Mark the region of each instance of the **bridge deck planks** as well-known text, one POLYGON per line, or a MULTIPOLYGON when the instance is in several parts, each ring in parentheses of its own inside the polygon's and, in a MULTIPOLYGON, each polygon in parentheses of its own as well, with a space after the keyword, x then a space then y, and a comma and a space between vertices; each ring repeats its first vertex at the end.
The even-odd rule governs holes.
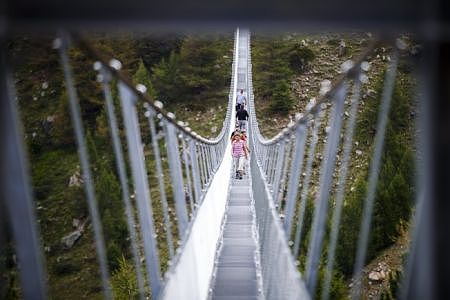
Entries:
POLYGON ((221 250, 216 265, 216 270, 215 279, 212 285, 211 299, 221 300, 230 299, 238 299, 255 300, 261 298, 258 286, 257 270, 255 254, 257 247, 253 232, 254 221, 255 222, 252 210, 252 203, 250 193, 250 181, 246 178, 242 180, 237 180, 233 179, 223 231, 221 250))

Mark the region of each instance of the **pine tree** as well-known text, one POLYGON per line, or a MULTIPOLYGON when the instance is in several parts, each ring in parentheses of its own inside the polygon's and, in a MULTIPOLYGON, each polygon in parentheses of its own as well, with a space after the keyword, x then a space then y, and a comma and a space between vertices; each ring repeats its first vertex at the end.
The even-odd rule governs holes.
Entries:
POLYGON ((136 72, 133 77, 134 82, 137 84, 143 84, 147 89, 146 93, 151 97, 155 99, 156 93, 152 83, 150 79, 150 76, 146 67, 141 59, 139 62, 138 68, 136 72))
POLYGON ((216 68, 219 53, 214 45, 214 41, 206 38, 199 38, 187 37, 181 47, 180 52, 180 66, 182 75, 181 76, 183 84, 187 92, 194 95, 216 88, 222 81, 219 73, 216 68))
POLYGON ((125 257, 121 256, 117 261, 119 267, 113 273, 111 279, 111 285, 115 300, 116 299, 122 300, 135 299, 137 298, 139 292, 137 284, 137 277, 133 265, 127 261, 125 257))
POLYGON ((181 79, 179 63, 179 56, 176 52, 172 52, 168 59, 162 59, 152 70, 153 74, 151 80, 156 91, 156 95, 160 101, 168 103, 173 103, 181 98, 183 88, 181 79))

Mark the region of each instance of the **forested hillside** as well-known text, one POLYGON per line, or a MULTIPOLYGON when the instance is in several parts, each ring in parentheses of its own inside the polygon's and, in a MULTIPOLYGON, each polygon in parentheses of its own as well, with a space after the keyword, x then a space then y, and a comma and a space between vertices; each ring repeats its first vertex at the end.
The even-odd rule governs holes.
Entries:
MULTIPOLYGON (((377 264, 370 264, 371 268, 365 270, 363 281, 363 298, 379 298, 384 289, 388 289, 388 278, 392 276, 395 285, 401 272, 401 262, 408 246, 408 230, 414 202, 414 124, 415 108, 414 99, 415 83, 412 71, 412 61, 418 53, 418 48, 408 36, 404 36, 409 48, 401 54, 398 73, 393 96, 375 202, 375 206, 367 261, 375 260, 377 264), (370 272, 384 273, 383 279, 375 282, 367 279, 370 272)), ((268 36, 257 32, 252 41, 253 74, 255 90, 255 105, 260 126, 264 134, 270 137, 289 123, 297 112, 303 112, 307 104, 318 97, 322 80, 332 80, 339 74, 341 64, 347 60, 356 58, 369 43, 372 37, 370 33, 336 33, 310 34, 289 33, 276 36, 268 36)), ((385 70, 389 61, 392 49, 380 47, 367 59, 370 64, 367 82, 363 87, 356 127, 350 167, 346 187, 343 214, 341 224, 330 299, 343 299, 348 297, 352 284, 352 275, 364 199, 366 194, 369 164, 372 153, 385 70)), ((315 206, 314 200, 319 187, 319 170, 322 158, 321 152, 326 138, 326 127, 330 125, 325 121, 319 133, 319 140, 313 164, 311 188, 310 187, 299 256, 300 270, 304 271, 310 235, 310 228, 315 206)), ((318 296, 320 297, 325 265, 321 265, 318 296)), ((334 207, 334 194, 337 182, 336 173, 329 206, 334 207)), ((343 118, 347 120, 349 107, 348 100, 343 118)), ((342 153, 341 147, 336 157, 339 166, 342 153)), ((395 297, 395 292, 387 292, 383 297, 395 297)), ((328 218, 328 234, 331 226, 331 212, 328 218)), ((323 252, 324 264, 327 253, 327 245, 323 252)))
MULTIPOLYGON (((58 54, 52 47, 53 36, 23 36, 14 38, 9 47, 13 62, 18 100, 30 162, 33 188, 48 274, 49 295, 51 299, 101 299, 100 279, 92 232, 85 199, 73 129, 68 109, 68 101, 58 54)), ((228 98, 233 50, 233 34, 144 35, 92 33, 86 36, 92 45, 107 57, 119 59, 122 63, 122 71, 137 83, 146 85, 150 96, 164 103, 166 109, 175 113, 177 119, 187 121, 192 128, 204 136, 215 136, 220 132, 226 109, 228 98)), ((85 128, 96 192, 106 243, 108 262, 112 277, 113 290, 118 299, 130 299, 136 296, 137 289, 131 260, 130 248, 119 184, 114 163, 102 92, 93 69, 94 59, 75 46, 69 52, 74 74, 85 128)), ((1 253, 2 280, 0 299, 20 299, 17 270, 12 252, 13 245, 10 240, 4 254, 1 253)), ((156 230, 159 240, 164 239, 161 211, 157 194, 152 198, 156 217, 156 230)), ((161 271, 166 271, 168 259, 167 249, 161 249, 161 271)), ((156 180, 155 174, 151 174, 150 183, 156 180)), ((173 205, 173 198, 168 196, 169 205, 173 205)), ((117 92, 113 89, 113 95, 117 102, 117 92)))

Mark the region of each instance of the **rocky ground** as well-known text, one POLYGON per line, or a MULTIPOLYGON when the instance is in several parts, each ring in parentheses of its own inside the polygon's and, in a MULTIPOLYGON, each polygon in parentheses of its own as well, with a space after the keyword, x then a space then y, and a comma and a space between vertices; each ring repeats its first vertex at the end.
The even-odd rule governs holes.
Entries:
MULTIPOLYGON (((373 260, 363 269, 362 284, 362 299, 379 299, 383 293, 389 289, 389 279, 393 276, 395 276, 395 272, 402 269, 404 263, 403 258, 408 251, 408 247, 410 240, 407 232, 404 232, 398 239, 396 243, 382 252, 378 257, 373 260)), ((360 283, 352 280, 349 284, 349 288, 356 286, 360 283)))
MULTIPOLYGON (((368 45, 373 36, 369 33, 348 33, 344 34, 330 33, 306 35, 293 34, 286 37, 300 40, 302 44, 313 50, 316 56, 306 71, 294 77, 291 83, 291 94, 296 101, 291 112, 285 116, 274 115, 270 116, 262 114, 258 115, 261 130, 266 137, 272 137, 293 120, 296 113, 305 111, 306 106, 318 98, 321 84, 325 80, 333 81, 341 72, 341 66, 345 61, 356 59, 368 45)), ((405 231, 392 246, 382 251, 380 255, 367 264, 363 272, 362 291, 363 299, 379 299, 382 293, 389 289, 389 277, 397 271, 402 269, 402 259, 406 252, 409 244, 408 233, 405 231)), ((368 81, 362 87, 361 96, 358 115, 367 110, 365 105, 371 101, 375 101, 377 97, 375 87, 376 80, 380 77, 390 59, 391 49, 379 46, 367 59, 371 67, 367 73, 368 81)), ((356 178, 368 170, 371 146, 370 139, 360 139, 355 135, 347 184, 350 193, 354 191, 356 178)), ((325 118, 320 130, 318 143, 312 171, 310 194, 314 196, 319 187, 319 174, 322 158, 322 151, 325 144, 328 125, 325 118)), ((413 44, 408 37, 404 36, 409 46, 407 50, 410 55, 415 55, 418 46, 413 44)), ((256 105, 269 106, 271 101, 259 101, 255 99, 256 105)), ((348 119, 350 106, 347 100, 345 110, 344 119, 348 119)), ((337 166, 341 163, 342 150, 340 148, 337 156, 337 166)), ((397 79, 401 81, 406 80, 401 73, 397 79)), ((349 289, 353 287, 356 283, 348 282, 349 289)), ((336 172, 333 177, 337 178, 338 174, 336 172)), ((264 107, 260 107, 260 111, 264 111, 264 107)), ((327 116, 330 109, 328 105, 327 116)))

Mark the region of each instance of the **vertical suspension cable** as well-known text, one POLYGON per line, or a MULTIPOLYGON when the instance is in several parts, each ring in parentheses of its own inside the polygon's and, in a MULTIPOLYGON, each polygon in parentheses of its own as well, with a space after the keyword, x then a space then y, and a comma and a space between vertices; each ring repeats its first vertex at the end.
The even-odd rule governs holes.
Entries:
POLYGON ((195 196, 195 204, 200 205, 202 194, 200 169, 199 167, 197 153, 196 148, 196 144, 195 140, 191 139, 189 141, 189 149, 192 168, 193 183, 195 196))
POLYGON ((145 256, 145 262, 150 283, 152 295, 158 296, 161 286, 159 255, 157 248, 156 238, 153 219, 153 212, 151 204, 151 198, 150 191, 148 186, 147 173, 142 145, 142 141, 136 108, 136 96, 125 83, 119 82, 119 91, 123 117, 126 133, 128 148, 129 160, 131 164, 131 169, 136 193, 137 205, 141 228, 141 235, 143 239, 143 245, 145 256))
POLYGON ((278 167, 279 161, 280 163, 281 145, 278 143, 273 145, 275 154, 274 155, 272 161, 272 163, 269 175, 269 183, 272 187, 272 192, 274 187, 275 181, 276 172, 278 167))
MULTIPOLYGON (((379 111, 373 156, 369 172, 368 189, 364 204, 361 226, 361 230, 359 236, 354 268, 353 277, 357 283, 359 281, 363 266, 364 266, 369 238, 369 233, 371 225, 372 214, 378 178, 385 135, 386 127, 388 121, 391 101, 394 88, 398 59, 398 54, 395 52, 387 69, 386 74, 385 83, 382 96, 380 112, 379 111)), ((353 299, 360 299, 360 284, 356 284, 352 294, 353 299)))
POLYGON ((107 299, 112 299, 112 294, 109 282, 109 275, 107 261, 104 238, 99 212, 97 207, 93 180, 90 168, 88 151, 86 146, 84 129, 81 118, 81 114, 79 106, 79 100, 76 91, 67 51, 69 40, 67 34, 60 34, 57 43, 59 43, 59 52, 64 74, 65 81, 68 94, 69 104, 76 139, 78 147, 78 152, 82 173, 89 212, 92 219, 97 256, 99 263, 104 297, 107 299))
POLYGON ((190 169, 189 165, 188 150, 186 147, 185 137, 181 137, 182 149, 182 154, 185 167, 185 171, 186 175, 187 185, 189 200, 192 215, 194 213, 195 209, 193 196, 190 169))
MULTIPOLYGON (((416 137, 415 141, 417 152, 415 163, 416 170, 420 170, 416 176, 416 209, 414 213, 412 224, 411 243, 400 291, 398 298, 402 300, 413 299, 434 299, 435 295, 435 291, 432 286, 435 279, 434 276, 433 264, 431 260, 434 244, 431 226, 432 214, 431 200, 434 196, 430 188, 433 181, 433 176, 431 170, 431 140, 432 132, 430 127, 431 107, 430 102, 432 94, 431 87, 435 77, 434 73, 435 69, 435 57, 429 56, 423 62, 428 64, 431 60, 432 66, 425 72, 421 72, 426 74, 419 77, 419 83, 416 94, 421 96, 416 99, 418 115, 416 119, 416 137)), ((433 46, 429 51, 428 55, 436 50, 433 46)))
POLYGON ((174 246, 173 242, 172 231, 166 192, 165 187, 164 178, 164 174, 162 165, 160 152, 158 138, 156 131, 156 127, 154 119, 156 115, 154 111, 147 105, 145 115, 147 119, 150 130, 150 135, 156 168, 156 176, 158 179, 160 201, 163 211, 163 217, 165 228, 166 234, 166 238, 169 251, 169 258, 172 259, 174 255, 174 246))
POLYGON ((123 151, 119 136, 118 128, 110 85, 111 75, 105 68, 101 66, 99 71, 103 78, 102 82, 102 86, 105 99, 105 103, 113 146, 115 157, 117 170, 122 191, 122 199, 124 203, 128 227, 130 234, 131 247, 138 285, 139 291, 139 298, 142 300, 145 298, 144 281, 140 264, 140 257, 137 242, 137 236, 135 228, 136 226, 132 205, 130 200, 130 196, 126 173, 125 161, 123 155, 123 151))
POLYGON ((344 139, 343 152, 343 157, 339 172, 339 180, 336 195, 336 199, 332 222, 330 237, 330 244, 327 255, 327 261, 325 275, 324 285, 322 289, 322 299, 327 300, 329 297, 329 290, 330 290, 335 253, 337 242, 342 209, 343 205, 346 182, 351 151, 355 125, 358 111, 360 96, 361 82, 359 79, 359 74, 356 75, 354 81, 349 120, 347 122, 347 126, 344 139))
POLYGON ((198 161, 200 168, 200 177, 201 181, 202 193, 203 195, 203 191, 206 185, 206 175, 204 162, 203 153, 201 149, 201 145, 197 142, 195 143, 196 147, 196 151, 198 154, 197 159, 198 157, 198 161))
POLYGON ((178 229, 180 240, 183 242, 186 235, 188 224, 187 212, 186 205, 183 179, 180 159, 179 152, 179 147, 177 134, 175 126, 167 120, 164 120, 164 127, 166 134, 166 145, 169 162, 169 165, 172 182, 172 188, 174 196, 175 203, 175 207, 177 214, 178 229))
POLYGON ((329 205, 328 201, 333 177, 333 173, 338 145, 339 139, 339 133, 341 128, 344 103, 346 96, 347 83, 345 82, 340 85, 335 95, 334 110, 332 116, 331 128, 328 135, 326 148, 324 154, 324 159, 321 166, 322 170, 320 181, 320 188, 317 200, 312 229, 312 236, 308 252, 306 272, 306 281, 307 287, 311 295, 315 294, 320 256, 322 252, 322 247, 325 230, 325 223, 329 205))
POLYGON ((296 259, 299 255, 301 241, 306 204, 308 200, 309 187, 312 170, 312 166, 314 159, 316 146, 318 141, 318 131, 321 125, 321 120, 325 112, 321 110, 321 107, 319 107, 314 116, 314 122, 312 130, 311 139, 311 144, 309 145, 306 164, 305 169, 305 175, 302 182, 301 186, 300 205, 296 225, 296 230, 294 240, 293 254, 296 259))
POLYGON ((286 147, 285 145, 285 150, 282 168, 282 172, 281 172, 279 184, 278 191, 274 196, 274 201, 279 204, 279 212, 283 211, 282 210, 283 205, 282 200, 286 184, 286 180, 289 163, 292 158, 291 159, 291 154, 292 138, 288 137, 285 141, 286 147))
MULTIPOLYGON (((5 36, 0 36, 0 136, 2 144, 0 150, 0 201, 1 207, 6 209, 6 212, 0 212, 1 217, 6 216, 7 220, 2 219, 2 226, 9 222, 14 240, 15 254, 17 255, 18 269, 21 288, 21 296, 25 299, 47 299, 47 286, 45 280, 45 267, 40 239, 40 233, 37 225, 29 173, 20 119, 18 109, 19 101, 17 101, 13 78, 13 74, 8 61, 8 56, 5 36)), ((1 244, 6 240, 0 231, 0 252, 6 244, 1 244)))
POLYGON ((290 240, 290 235, 292 228, 292 221, 295 211, 295 205, 297 197, 298 189, 298 184, 303 164, 304 151, 305 147, 307 127, 306 123, 300 123, 296 130, 295 143, 293 158, 291 163, 287 194, 286 199, 286 216, 284 225, 288 240, 290 240))

